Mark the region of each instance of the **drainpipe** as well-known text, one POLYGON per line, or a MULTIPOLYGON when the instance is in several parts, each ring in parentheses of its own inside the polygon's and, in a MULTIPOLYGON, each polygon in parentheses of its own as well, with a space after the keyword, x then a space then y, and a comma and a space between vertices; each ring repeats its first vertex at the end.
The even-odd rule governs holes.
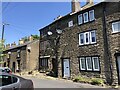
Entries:
POLYGON ((40 70, 40 49, 41 51, 40 44, 41 40, 42 36, 41 38, 42 35, 40 33, 41 31, 39 29, 40 38, 39 39, 39 50, 38 63, 38 67, 37 68, 39 72, 40 70))
POLYGON ((108 72, 110 70, 110 78, 109 79, 111 79, 111 81, 110 84, 112 84, 113 81, 113 77, 112 77, 112 61, 110 60, 110 55, 109 54, 111 53, 109 52, 108 36, 107 36, 107 28, 106 28, 106 2, 103 2, 103 17, 102 17, 102 21, 103 21, 103 37, 104 39, 103 42, 104 42, 104 60, 105 60, 104 63, 106 63, 105 65, 107 65, 108 64, 108 66, 109 68, 108 68, 108 72), (107 63, 105 61, 109 62, 107 63), (108 63, 109 63, 109 64, 108 63))

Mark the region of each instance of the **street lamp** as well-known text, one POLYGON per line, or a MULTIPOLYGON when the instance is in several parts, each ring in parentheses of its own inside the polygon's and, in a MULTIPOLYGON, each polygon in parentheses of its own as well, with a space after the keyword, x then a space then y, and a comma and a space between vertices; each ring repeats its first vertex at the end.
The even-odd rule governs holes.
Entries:
POLYGON ((54 76, 58 77, 58 51, 59 45, 60 35, 62 34, 62 30, 60 29, 56 29, 56 34, 55 32, 56 35, 54 37, 53 33, 54 32, 49 31, 47 32, 48 36, 52 36, 53 34, 53 37, 50 38, 53 39, 48 41, 50 41, 54 40, 55 41, 53 46, 53 44, 52 43, 51 48, 54 50, 54 57, 55 55, 54 61, 55 59, 54 63, 52 63, 54 67, 53 70, 54 76), (52 47, 53 47, 54 48, 52 48, 52 47))
POLYGON ((2 41, 4 38, 4 31, 5 25, 10 25, 5 23, 3 24, 2 33, 2 41))

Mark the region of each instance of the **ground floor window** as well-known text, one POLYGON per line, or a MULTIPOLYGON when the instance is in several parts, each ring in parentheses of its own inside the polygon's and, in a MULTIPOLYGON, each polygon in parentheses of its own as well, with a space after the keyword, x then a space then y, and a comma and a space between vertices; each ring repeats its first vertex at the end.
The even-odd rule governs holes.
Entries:
POLYGON ((100 67, 99 58, 97 57, 80 57, 79 60, 80 70, 83 71, 100 71, 100 67))
POLYGON ((48 67, 48 58, 43 58, 39 61, 42 61, 40 63, 42 67, 48 67))

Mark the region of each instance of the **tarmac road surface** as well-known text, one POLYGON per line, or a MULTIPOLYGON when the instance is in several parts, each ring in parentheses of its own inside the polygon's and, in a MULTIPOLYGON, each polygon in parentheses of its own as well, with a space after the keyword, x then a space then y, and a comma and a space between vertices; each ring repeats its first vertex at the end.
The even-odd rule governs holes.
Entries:
POLYGON ((87 84, 81 83, 76 83, 71 81, 65 80, 58 80, 44 79, 40 79, 32 77, 24 76, 24 78, 31 79, 33 81, 34 87, 35 88, 102 88, 104 87, 87 84))

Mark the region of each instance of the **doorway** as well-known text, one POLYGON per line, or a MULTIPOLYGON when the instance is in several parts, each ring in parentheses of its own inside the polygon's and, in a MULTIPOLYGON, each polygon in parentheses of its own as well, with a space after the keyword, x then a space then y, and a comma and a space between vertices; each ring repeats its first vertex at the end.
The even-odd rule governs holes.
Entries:
POLYGON ((14 61, 13 64, 12 70, 15 74, 15 67, 16 65, 14 61))
POLYGON ((120 85, 120 56, 117 56, 118 69, 118 82, 120 85))
POLYGON ((69 78, 70 76, 70 60, 68 59, 63 59, 63 78, 69 78))

